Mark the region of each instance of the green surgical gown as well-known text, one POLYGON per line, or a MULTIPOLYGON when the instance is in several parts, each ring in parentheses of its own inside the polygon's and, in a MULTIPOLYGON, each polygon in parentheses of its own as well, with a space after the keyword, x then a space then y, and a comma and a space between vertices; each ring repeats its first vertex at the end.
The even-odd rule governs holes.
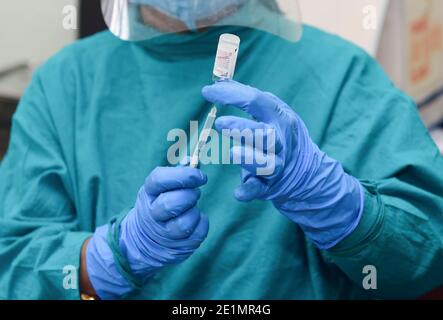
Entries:
MULTIPOLYGON (((243 39, 235 80, 273 93, 291 105, 306 123, 312 137, 322 150, 342 163, 346 171, 362 181, 366 189, 364 213, 358 228, 345 240, 329 251, 318 251, 296 225, 284 217, 268 202, 238 203, 233 196, 233 190, 240 182, 240 169, 233 165, 206 165, 201 168, 208 174, 209 182, 202 190, 200 207, 210 220, 210 233, 200 248, 184 263, 166 268, 154 276, 143 289, 130 296, 135 299, 308 299, 415 298, 443 284, 443 160, 422 122, 413 101, 393 86, 378 64, 362 50, 339 38, 306 26, 303 40, 296 45, 263 33, 246 29, 210 29, 201 34, 165 36, 149 42, 136 44, 121 41, 109 32, 102 33, 67 47, 37 70, 14 116, 10 146, 0 168, 0 299, 79 299, 79 290, 72 270, 78 269, 82 244, 97 228, 134 204, 137 192, 146 177, 155 167, 168 165, 167 150, 174 143, 167 140, 168 132, 177 127, 188 131, 190 119, 203 121, 210 107, 201 96, 201 88, 210 82, 218 36, 227 31, 236 33, 243 39), (364 290, 367 265, 377 267, 377 290, 364 290), (66 286, 66 276, 71 276, 71 285, 66 286)), ((243 115, 232 107, 224 107, 220 112, 225 115, 243 115)))

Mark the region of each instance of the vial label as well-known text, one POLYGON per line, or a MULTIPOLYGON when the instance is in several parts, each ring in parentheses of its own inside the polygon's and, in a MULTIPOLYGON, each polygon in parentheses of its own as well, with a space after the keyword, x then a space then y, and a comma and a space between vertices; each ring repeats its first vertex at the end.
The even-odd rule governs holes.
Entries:
POLYGON ((220 79, 232 79, 234 75, 237 57, 238 56, 239 44, 237 43, 233 43, 220 39, 217 51, 215 64, 213 74, 214 72, 214 76, 220 79))

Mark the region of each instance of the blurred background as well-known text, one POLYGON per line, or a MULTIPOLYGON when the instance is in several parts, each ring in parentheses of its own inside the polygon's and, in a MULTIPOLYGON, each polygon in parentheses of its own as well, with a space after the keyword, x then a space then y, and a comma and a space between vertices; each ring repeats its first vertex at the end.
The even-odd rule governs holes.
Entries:
MULTIPOLYGON (((398 87, 414 98, 426 124, 440 148, 443 152, 443 1, 439 0, 300 0, 304 22, 342 36, 362 47, 379 61, 398 87)), ((100 9, 100 0, 13 0, 15 1, 0 1, 0 161, 3 156, 8 144, 11 117, 24 90, 29 82, 33 69, 63 47, 78 39, 100 31, 105 28, 100 9), (73 12, 75 18, 72 22, 73 12)))

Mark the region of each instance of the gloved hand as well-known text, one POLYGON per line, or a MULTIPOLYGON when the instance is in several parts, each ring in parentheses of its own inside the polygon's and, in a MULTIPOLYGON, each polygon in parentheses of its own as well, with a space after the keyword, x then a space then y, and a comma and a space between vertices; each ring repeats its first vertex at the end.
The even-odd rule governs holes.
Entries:
MULTIPOLYGON (((140 190, 134 207, 122 221, 119 240, 119 249, 128 262, 134 276, 145 282, 154 274, 166 266, 176 264, 185 260, 197 249, 207 236, 208 230, 208 220, 196 207, 200 194, 199 187, 207 183, 207 178, 200 170, 187 167, 158 167, 151 173, 140 190)), ((103 299, 112 299, 121 297, 134 290, 118 270, 107 237, 109 225, 98 228, 88 244, 86 254, 87 269, 90 280, 98 296, 103 299)))
MULTIPOLYGON (((269 175, 256 175, 260 166, 256 161, 247 163, 246 158, 268 152, 265 148, 248 145, 244 143, 239 146, 234 146, 231 151, 231 157, 241 157, 242 175, 242 184, 235 192, 235 197, 240 201, 250 201, 255 199, 270 200, 281 213, 299 225, 305 233, 319 249, 330 249, 354 231, 360 220, 364 205, 364 193, 362 185, 353 177, 345 173, 340 163, 329 157, 314 144, 303 121, 288 105, 272 94, 232 81, 221 81, 202 89, 203 96, 213 104, 237 107, 253 116, 257 121, 232 116, 220 117, 216 122, 216 129, 226 135, 231 130, 253 130, 260 129, 266 133, 274 132, 275 142, 263 146, 274 146, 275 170, 269 175)), ((265 134, 264 142, 272 138, 272 134, 265 134)))

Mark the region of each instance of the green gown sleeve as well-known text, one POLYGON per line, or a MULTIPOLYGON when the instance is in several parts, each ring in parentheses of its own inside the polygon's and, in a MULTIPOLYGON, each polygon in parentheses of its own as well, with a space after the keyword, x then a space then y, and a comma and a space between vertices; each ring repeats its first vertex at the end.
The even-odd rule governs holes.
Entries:
POLYGON ((78 274, 81 248, 89 233, 79 231, 75 209, 72 199, 72 182, 61 151, 61 143, 57 138, 47 103, 41 77, 41 72, 37 72, 30 86, 21 101, 13 120, 12 134, 8 152, 0 167, 0 299, 79 299, 79 279, 78 274))
POLYGON ((347 81, 342 85, 338 101, 332 116, 334 120, 326 134, 328 148, 344 165, 346 170, 363 181, 366 191, 364 212, 360 224, 350 236, 325 255, 330 258, 361 288, 365 275, 362 270, 366 266, 374 266, 377 271, 377 290, 367 292, 378 298, 415 298, 443 284, 443 159, 419 116, 416 106, 412 100, 393 86, 375 61, 363 54, 358 54, 347 72, 347 81))

